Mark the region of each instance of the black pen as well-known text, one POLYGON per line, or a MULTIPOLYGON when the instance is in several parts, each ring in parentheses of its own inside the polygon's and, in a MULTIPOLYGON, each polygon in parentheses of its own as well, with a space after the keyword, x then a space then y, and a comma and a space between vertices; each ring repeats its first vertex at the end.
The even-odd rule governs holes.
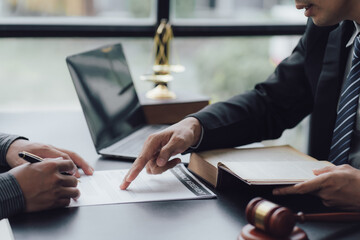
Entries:
POLYGON ((44 159, 34 154, 24 151, 21 152, 20 153, 19 151, 18 156, 21 158, 31 163, 36 163, 44 161, 42 160, 44 159))
MULTIPOLYGON (((19 151, 18 156, 21 158, 31 163, 35 163, 42 162, 44 159, 34 154, 24 151, 21 152, 20 153, 19 151)), ((66 172, 62 172, 61 174, 66 175, 71 175, 71 174, 66 172)))

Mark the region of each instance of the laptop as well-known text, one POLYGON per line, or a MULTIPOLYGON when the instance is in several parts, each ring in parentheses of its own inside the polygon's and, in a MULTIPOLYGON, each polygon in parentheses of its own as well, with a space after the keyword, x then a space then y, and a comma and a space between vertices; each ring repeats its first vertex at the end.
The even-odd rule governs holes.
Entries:
POLYGON ((73 55, 66 58, 67 65, 79 99, 96 151, 103 156, 124 158, 129 159, 135 159, 139 154, 145 141, 150 134, 164 129, 168 125, 150 125, 146 124, 145 116, 135 89, 121 44, 116 44, 73 55))

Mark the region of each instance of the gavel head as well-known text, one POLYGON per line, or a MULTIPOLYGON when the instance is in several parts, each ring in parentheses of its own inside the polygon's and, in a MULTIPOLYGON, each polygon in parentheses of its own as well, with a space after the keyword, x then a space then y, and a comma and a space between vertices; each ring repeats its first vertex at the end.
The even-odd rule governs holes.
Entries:
POLYGON ((248 204, 246 208, 246 216, 249 223, 268 234, 277 237, 286 237, 290 235, 294 228, 296 220, 294 215, 291 210, 285 207, 282 207, 259 197, 258 197, 251 200, 248 204))

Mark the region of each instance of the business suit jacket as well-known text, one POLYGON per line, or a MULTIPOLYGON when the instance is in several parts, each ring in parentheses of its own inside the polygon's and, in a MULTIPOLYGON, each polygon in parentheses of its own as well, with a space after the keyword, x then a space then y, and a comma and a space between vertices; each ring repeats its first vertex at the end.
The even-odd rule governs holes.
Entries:
POLYGON ((334 125, 336 118, 336 110, 350 48, 345 48, 354 30, 354 24, 350 21, 344 21, 337 25, 328 27, 318 27, 309 19, 305 32, 291 55, 279 64, 274 73, 264 82, 256 85, 252 91, 233 97, 227 101, 213 104, 192 115, 200 121, 204 129, 204 136, 198 150, 236 146, 280 137, 284 130, 295 127, 302 119, 311 113, 309 143, 309 154, 318 159, 328 159, 334 125))

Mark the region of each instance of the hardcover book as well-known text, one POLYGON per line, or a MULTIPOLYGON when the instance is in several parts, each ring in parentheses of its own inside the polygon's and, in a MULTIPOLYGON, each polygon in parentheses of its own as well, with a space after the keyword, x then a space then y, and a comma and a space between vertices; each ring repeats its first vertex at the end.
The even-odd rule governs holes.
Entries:
POLYGON ((315 177, 312 170, 334 165, 327 161, 319 161, 299 151, 288 145, 283 146, 279 146, 255 148, 237 148, 213 150, 196 153, 191 154, 188 169, 215 187, 219 184, 218 179, 219 167, 249 185, 287 185, 299 183, 315 177))

